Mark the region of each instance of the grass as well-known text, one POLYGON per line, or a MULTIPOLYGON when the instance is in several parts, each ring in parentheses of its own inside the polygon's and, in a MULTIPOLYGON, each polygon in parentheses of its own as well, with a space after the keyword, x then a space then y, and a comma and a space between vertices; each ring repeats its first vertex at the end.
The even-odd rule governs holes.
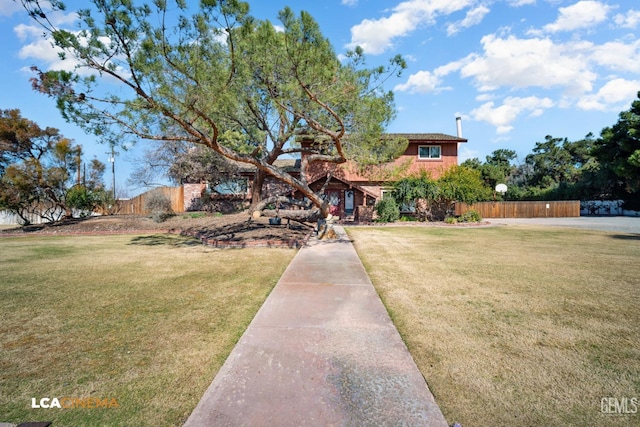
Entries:
POLYGON ((54 421, 54 425, 110 425, 129 426, 152 425, 182 425, 295 253, 286 249, 268 249, 218 250, 204 247, 193 239, 167 235, 148 236, 42 237, 2 238, 0 245, 0 422, 54 421), (116 400, 118 408, 31 409, 31 398, 94 398, 116 400))
POLYGON ((528 425, 621 426, 640 425, 640 413, 621 415, 602 414, 602 398, 640 398, 640 311, 637 304, 640 291, 640 236, 611 234, 562 228, 522 227, 479 228, 384 227, 380 228, 349 228, 349 233, 374 284, 449 423, 459 422, 464 426, 528 425))

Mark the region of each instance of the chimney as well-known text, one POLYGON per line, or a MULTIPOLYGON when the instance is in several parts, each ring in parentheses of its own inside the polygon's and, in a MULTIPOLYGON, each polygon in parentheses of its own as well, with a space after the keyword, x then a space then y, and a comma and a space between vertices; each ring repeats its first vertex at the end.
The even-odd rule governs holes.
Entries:
POLYGON ((461 117, 456 117, 457 136, 458 138, 462 138, 462 124, 461 117))

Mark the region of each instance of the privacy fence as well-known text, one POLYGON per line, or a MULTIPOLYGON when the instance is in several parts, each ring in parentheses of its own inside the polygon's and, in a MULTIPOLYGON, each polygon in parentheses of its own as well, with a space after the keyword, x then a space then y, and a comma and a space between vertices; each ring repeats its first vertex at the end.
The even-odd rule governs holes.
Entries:
POLYGON ((461 215, 471 209, 476 210, 484 218, 517 218, 562 217, 580 217, 580 201, 502 201, 500 202, 481 202, 470 205, 462 203, 456 203, 456 215, 461 215))
POLYGON ((159 192, 169 199, 171 202, 172 211, 179 213, 185 211, 184 200, 184 187, 161 187, 148 191, 133 198, 124 200, 118 200, 118 214, 136 214, 140 215, 149 214, 149 211, 145 207, 147 199, 152 196, 153 192, 159 192))

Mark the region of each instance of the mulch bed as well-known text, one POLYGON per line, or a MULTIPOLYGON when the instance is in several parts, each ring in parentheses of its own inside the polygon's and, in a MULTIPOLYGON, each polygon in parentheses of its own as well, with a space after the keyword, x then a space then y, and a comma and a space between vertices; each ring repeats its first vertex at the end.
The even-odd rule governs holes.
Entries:
POLYGON ((223 215, 182 214, 169 218, 166 222, 156 223, 146 216, 134 215, 121 215, 93 217, 67 220, 52 224, 33 225, 10 229, 0 230, 0 237, 33 236, 88 235, 97 235, 167 233, 197 237, 206 245, 223 248, 264 247, 287 247, 294 248, 302 246, 313 232, 313 225, 294 222, 281 225, 270 225, 267 218, 251 219, 245 212, 240 214, 223 215))

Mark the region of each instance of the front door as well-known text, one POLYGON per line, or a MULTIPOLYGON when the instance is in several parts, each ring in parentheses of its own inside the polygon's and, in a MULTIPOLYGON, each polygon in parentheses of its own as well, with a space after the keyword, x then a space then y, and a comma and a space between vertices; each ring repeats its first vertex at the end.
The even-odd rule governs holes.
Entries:
POLYGON ((345 193, 345 214, 349 215, 353 214, 354 206, 354 191, 352 190, 347 190, 345 193))
POLYGON ((327 191, 327 195, 330 207, 329 210, 330 214, 335 216, 339 216, 340 213, 341 197, 340 191, 327 191))

